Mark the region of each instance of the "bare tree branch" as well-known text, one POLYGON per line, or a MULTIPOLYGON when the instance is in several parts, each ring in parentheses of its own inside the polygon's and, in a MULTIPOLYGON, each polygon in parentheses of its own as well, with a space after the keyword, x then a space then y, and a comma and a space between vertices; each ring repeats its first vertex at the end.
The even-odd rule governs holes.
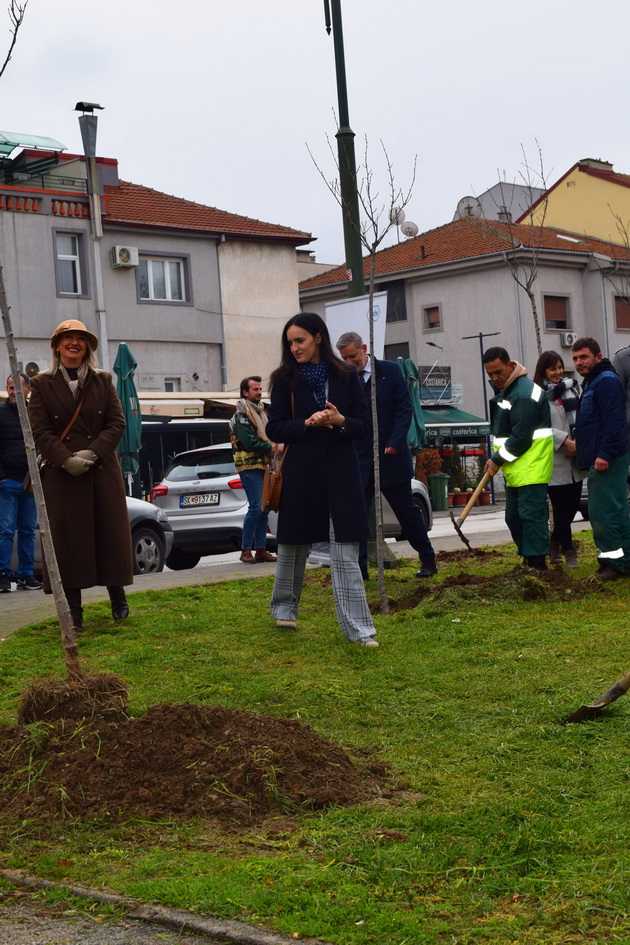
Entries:
POLYGON ((3 64, 0 70, 0 79, 4 73, 12 56, 13 51, 16 44, 19 30, 23 22, 28 1, 26 0, 22 3, 19 3, 14 0, 10 0, 10 4, 8 8, 8 12, 11 25, 11 42, 3 64))

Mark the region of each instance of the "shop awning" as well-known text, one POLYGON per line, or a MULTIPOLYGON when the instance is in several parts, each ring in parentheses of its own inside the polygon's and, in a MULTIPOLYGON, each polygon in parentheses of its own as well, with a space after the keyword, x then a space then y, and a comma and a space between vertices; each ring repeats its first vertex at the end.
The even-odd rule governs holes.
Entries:
POLYGON ((422 405, 422 409, 426 427, 429 437, 439 436, 450 437, 486 436, 490 434, 490 424, 486 421, 450 405, 438 406, 439 405, 426 406, 422 405))

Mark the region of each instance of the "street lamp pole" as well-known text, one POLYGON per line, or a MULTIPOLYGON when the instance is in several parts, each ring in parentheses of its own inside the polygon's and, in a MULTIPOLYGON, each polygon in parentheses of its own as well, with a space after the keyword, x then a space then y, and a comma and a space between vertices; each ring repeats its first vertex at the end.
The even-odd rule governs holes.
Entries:
POLYGON ((482 386, 484 398, 484 418, 488 423, 489 419, 489 411, 487 393, 486 378, 483 365, 483 355, 484 351, 483 344, 483 338, 494 336, 501 334, 501 332, 486 333, 480 332, 478 334, 467 336, 462 336, 462 340, 468 340, 478 338, 479 341, 482 377, 482 386))
POLYGON ((344 244, 348 274, 348 297, 357 297, 365 294, 362 245, 360 234, 360 220, 354 140, 354 133, 350 127, 345 64, 342 21, 340 0, 324 0, 325 21, 327 33, 333 35, 339 114, 339 126, 337 134, 340 193, 343 220, 344 244))

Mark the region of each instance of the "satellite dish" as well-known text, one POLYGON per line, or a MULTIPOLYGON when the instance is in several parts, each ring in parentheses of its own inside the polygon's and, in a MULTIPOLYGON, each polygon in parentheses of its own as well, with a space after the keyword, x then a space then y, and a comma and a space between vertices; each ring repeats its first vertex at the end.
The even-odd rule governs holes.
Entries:
POLYGON ((410 238, 414 237, 418 234, 419 230, 418 226, 414 222, 410 221, 405 221, 400 228, 405 237, 410 238))
POLYGON ((478 199, 472 196, 465 196, 457 203, 457 214, 458 218, 462 219, 466 217, 481 217, 483 213, 481 205, 478 199))
POLYGON ((38 362, 32 361, 26 364, 24 372, 30 379, 42 371, 38 362))
POLYGON ((390 213, 390 222, 397 226, 401 226, 405 219, 405 214, 403 208, 393 207, 390 213))

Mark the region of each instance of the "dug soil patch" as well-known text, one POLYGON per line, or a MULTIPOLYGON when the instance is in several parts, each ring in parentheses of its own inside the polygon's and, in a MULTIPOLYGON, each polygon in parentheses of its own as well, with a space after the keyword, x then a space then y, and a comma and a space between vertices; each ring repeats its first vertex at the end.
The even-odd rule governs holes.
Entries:
MULTIPOLYGON (((421 583, 411 589, 402 586, 400 596, 389 598, 390 612, 402 611, 435 602, 441 605, 455 605, 461 601, 482 603, 491 599, 531 601, 574 601, 596 593, 609 593, 608 589, 597 581, 584 583, 561 569, 551 569, 545 572, 538 572, 523 566, 517 566, 506 573, 490 576, 461 572, 436 583, 421 583)), ((373 613, 380 614, 380 600, 369 601, 373 613)))
POLYGON ((223 708, 184 704, 161 704, 151 707, 142 718, 113 721, 100 717, 10 726, 0 729, 0 810, 15 817, 42 820, 107 818, 108 822, 136 817, 152 820, 158 818, 202 818, 227 826, 259 822, 270 816, 356 803, 375 795, 386 778, 384 766, 378 762, 355 763, 343 749, 321 737, 301 722, 223 708))

